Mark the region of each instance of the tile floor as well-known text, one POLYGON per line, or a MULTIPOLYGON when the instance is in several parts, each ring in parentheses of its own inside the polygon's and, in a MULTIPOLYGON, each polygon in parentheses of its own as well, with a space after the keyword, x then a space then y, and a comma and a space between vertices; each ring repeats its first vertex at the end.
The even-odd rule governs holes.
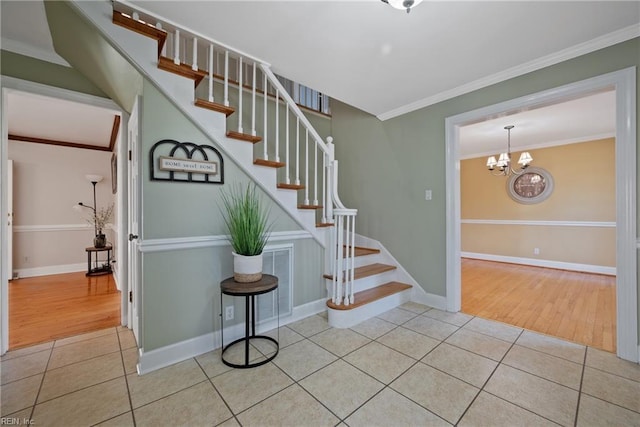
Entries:
MULTIPOLYGON (((136 375, 136 345, 131 332, 124 328, 113 328, 10 352, 1 358, 1 424, 33 422, 36 426, 171 426, 180 425, 205 426, 425 426, 429 425, 496 426, 579 425, 640 426, 640 365, 626 362, 602 351, 459 313, 453 315, 412 302, 349 329, 331 329, 321 314, 279 328, 280 352, 272 362, 249 370, 230 369, 220 361, 220 351, 213 351, 143 376, 136 375)), ((257 360, 269 354, 269 346, 252 347, 251 357, 257 360)))

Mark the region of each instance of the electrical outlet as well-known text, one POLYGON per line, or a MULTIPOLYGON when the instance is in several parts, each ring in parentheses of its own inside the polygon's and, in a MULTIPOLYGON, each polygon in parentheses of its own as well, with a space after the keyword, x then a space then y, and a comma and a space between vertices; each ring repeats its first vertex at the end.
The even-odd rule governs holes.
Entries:
POLYGON ((534 248, 534 252, 533 250, 534 255, 539 255, 540 253, 540 249, 538 248, 534 248))
POLYGON ((232 320, 234 317, 234 306, 227 306, 225 309, 225 320, 232 320))

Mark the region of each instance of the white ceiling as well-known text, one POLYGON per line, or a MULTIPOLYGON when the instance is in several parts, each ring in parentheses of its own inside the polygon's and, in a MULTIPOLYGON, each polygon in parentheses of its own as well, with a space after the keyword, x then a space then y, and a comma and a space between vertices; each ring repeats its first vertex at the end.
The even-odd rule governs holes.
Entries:
MULTIPOLYGON (((640 1, 573 1, 499 2, 424 1, 408 14, 394 9, 378 0, 326 1, 147 1, 131 2, 220 42, 230 45, 270 63, 275 72, 326 93, 330 96, 385 119, 615 43, 640 36, 640 1), (256 31, 269 36, 256 37, 256 31)), ((466 155, 503 150, 497 145, 482 148, 481 141, 506 142, 505 124, 515 124, 511 139, 514 145, 563 140, 572 141, 581 137, 612 132, 613 123, 601 112, 604 98, 573 103, 570 108, 558 108, 550 113, 529 111, 521 118, 511 115, 507 123, 500 119, 463 129, 463 151, 466 155), (589 119, 576 119, 566 113, 589 119)), ((64 64, 63 60, 53 52, 41 1, 10 1, 0 0, 2 48, 64 64)))

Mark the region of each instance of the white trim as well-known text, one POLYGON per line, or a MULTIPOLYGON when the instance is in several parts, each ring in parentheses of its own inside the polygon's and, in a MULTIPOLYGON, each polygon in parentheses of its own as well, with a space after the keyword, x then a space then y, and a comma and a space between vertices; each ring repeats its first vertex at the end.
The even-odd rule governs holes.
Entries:
POLYGON ((435 308, 443 311, 447 311, 447 301, 446 297, 425 292, 424 290, 421 292, 416 292, 418 288, 414 288, 415 290, 412 295, 411 300, 412 301, 435 308))
POLYGON ((616 276, 616 269, 615 267, 586 264, 564 262, 558 261, 539 259, 488 254, 469 252, 461 252, 461 257, 491 261, 525 265, 557 269, 599 274, 616 276))
POLYGON ((640 36, 640 23, 629 26, 580 44, 499 72, 420 100, 378 115, 378 119, 384 121, 473 91, 556 64, 635 38, 640 36))
POLYGON ((446 149, 446 211, 447 301, 448 311, 460 311, 461 301, 460 257, 461 253, 460 218, 460 190, 459 127, 489 117, 518 110, 522 108, 548 104, 614 87, 616 91, 616 245, 617 355, 621 358, 635 362, 639 360, 638 341, 637 227, 636 204, 637 193, 636 168, 636 66, 624 69, 474 110, 445 118, 446 149))
MULTIPOLYGON (((147 239, 139 242, 139 249, 141 253, 163 252, 175 250, 182 250, 198 248, 213 247, 230 246, 228 235, 213 235, 211 236, 198 236, 174 238, 156 239, 147 239)), ((268 242, 288 241, 293 240, 313 238, 311 234, 303 229, 296 231, 292 231, 272 232, 268 242)))
POLYGON ((6 38, 1 39, 2 49, 17 54, 37 59, 42 61, 51 63, 66 67, 71 68, 70 64, 55 52, 37 48, 24 42, 6 38))
POLYGON ((77 264, 56 265, 39 267, 18 269, 17 268, 14 272, 18 274, 18 278, 22 278, 43 276, 48 275, 70 273, 75 272, 86 271, 87 267, 87 263, 75 263, 77 264))
MULTIPOLYGON (((153 371, 217 349, 221 347, 221 338, 219 330, 146 352, 142 349, 139 350, 139 358, 137 366, 138 374, 142 375, 153 371)), ((322 298, 293 308, 292 315, 279 321, 279 325, 283 326, 324 311, 326 307, 326 299, 322 298)), ((225 328, 224 335, 229 338, 238 337, 244 335, 244 322, 225 328)), ((277 327, 278 321, 271 321, 258 326, 258 332, 263 333, 277 327)), ((227 337, 224 342, 230 342, 227 337)))
POLYGON ((93 227, 87 224, 54 224, 52 225, 24 225, 14 226, 14 232, 18 233, 41 232, 53 232, 76 231, 93 231, 93 227))
POLYGON ((597 221, 553 221, 531 220, 506 220, 498 219, 494 220, 486 219, 462 219, 459 221, 463 224, 503 225, 514 225, 537 226, 577 227, 584 227, 607 228, 616 228, 616 222, 597 221))

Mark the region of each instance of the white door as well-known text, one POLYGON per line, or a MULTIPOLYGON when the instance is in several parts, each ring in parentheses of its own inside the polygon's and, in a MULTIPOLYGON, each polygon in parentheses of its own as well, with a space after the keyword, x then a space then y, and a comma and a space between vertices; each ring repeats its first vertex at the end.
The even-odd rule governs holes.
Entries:
POLYGON ((7 198, 8 218, 7 241, 7 264, 8 280, 12 280, 13 276, 13 228, 13 161, 8 159, 7 170, 7 198))
POLYGON ((128 123, 128 135, 127 140, 129 160, 128 169, 128 230, 129 241, 128 248, 128 274, 129 304, 128 308, 129 314, 129 324, 132 329, 139 347, 141 346, 139 321, 141 289, 140 285, 141 271, 140 273, 139 228, 140 181, 139 172, 139 119, 140 97, 137 97, 132 110, 128 123))

